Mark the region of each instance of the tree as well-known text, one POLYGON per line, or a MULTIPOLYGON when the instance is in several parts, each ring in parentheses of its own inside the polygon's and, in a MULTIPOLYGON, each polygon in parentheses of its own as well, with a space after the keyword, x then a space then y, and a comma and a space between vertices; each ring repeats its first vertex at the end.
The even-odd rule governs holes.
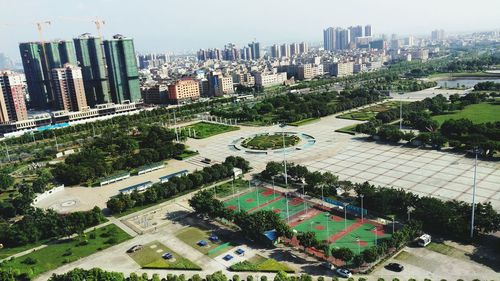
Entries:
POLYGON ((276 281, 290 281, 290 277, 288 276, 286 272, 282 271, 279 271, 275 276, 273 280, 276 281))
POLYGON ((343 247, 342 248, 332 249, 331 254, 332 257, 342 260, 345 262, 348 262, 354 257, 354 253, 349 248, 343 247))
POLYGON ((267 179, 270 179, 275 176, 282 172, 283 172, 283 166, 281 163, 272 161, 266 164, 266 168, 265 169, 262 173, 262 176, 267 179))
POLYGON ((320 244, 317 238, 315 233, 313 232, 307 231, 309 232, 302 232, 297 235, 297 238, 300 244, 301 245, 305 248, 316 247, 318 247, 320 244))
POLYGON ((378 258, 378 252, 377 247, 371 247, 363 251, 363 258, 366 262, 370 263, 375 262, 378 258))
POLYGON ((0 173, 0 188, 4 190, 6 190, 10 188, 14 183, 14 179, 9 174, 5 173, 1 172, 3 173, 0 173))

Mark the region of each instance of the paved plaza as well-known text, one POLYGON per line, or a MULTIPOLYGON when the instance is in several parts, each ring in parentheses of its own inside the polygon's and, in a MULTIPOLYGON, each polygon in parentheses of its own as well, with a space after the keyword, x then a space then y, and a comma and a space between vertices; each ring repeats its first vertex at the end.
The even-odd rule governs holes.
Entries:
MULTIPOLYGON (((382 144, 368 141, 361 137, 334 132, 335 129, 358 123, 358 121, 338 119, 333 116, 323 118, 318 122, 299 127, 293 127, 289 126, 283 129, 277 126, 263 127, 243 127, 238 131, 228 133, 201 140, 188 140, 188 144, 191 148, 199 151, 201 156, 215 160, 222 161, 227 155, 239 155, 250 161, 252 166, 258 171, 265 168, 266 163, 270 161, 282 161, 285 156, 288 161, 307 166, 310 171, 329 171, 339 176, 340 180, 350 180, 354 182, 361 182, 368 181, 374 185, 391 186, 408 190, 422 196, 432 196, 448 200, 454 199, 471 202, 473 181, 474 159, 468 158, 461 154, 396 145, 382 144), (249 153, 244 150, 237 150, 230 145, 237 139, 249 137, 256 133, 263 133, 282 132, 280 131, 304 133, 312 136, 316 140, 315 144, 298 149, 289 148, 284 151, 268 151, 268 153, 249 153)), ((478 160, 476 202, 491 201, 495 209, 500 210, 500 163, 478 160)))

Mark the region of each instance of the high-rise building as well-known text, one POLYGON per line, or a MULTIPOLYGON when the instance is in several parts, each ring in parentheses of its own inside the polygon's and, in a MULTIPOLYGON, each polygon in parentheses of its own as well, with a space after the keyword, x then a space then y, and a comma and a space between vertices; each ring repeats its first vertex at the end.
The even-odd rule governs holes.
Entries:
POLYGON ((252 58, 256 60, 260 59, 260 43, 256 42, 251 42, 253 43, 248 44, 248 46, 250 49, 251 50, 251 54, 252 58))
POLYGON ((324 49, 328 51, 332 51, 337 49, 337 36, 336 38, 337 33, 335 28, 331 27, 327 28, 328 29, 323 30, 324 44, 324 49))
POLYGON ((349 43, 354 43, 356 42, 356 38, 364 36, 363 35, 363 27, 360 25, 356 25, 358 26, 352 26, 347 29, 349 29, 350 37, 349 43))
POLYGON ((275 44, 271 46, 271 57, 276 58, 280 58, 281 56, 281 50, 279 45, 275 44))
POLYGON ((85 92, 87 103, 90 107, 94 107, 98 104, 102 104, 111 102, 111 97, 109 91, 109 85, 107 77, 104 53, 102 47, 102 39, 99 37, 94 37, 87 33, 74 39, 75 48, 78 65, 81 69, 83 77, 85 92))
POLYGON ((113 39, 104 41, 104 48, 108 73, 112 101, 119 104, 126 101, 135 102, 141 98, 137 64, 135 54, 133 39, 125 37, 122 35, 118 34, 113 36, 113 39))
POLYGON ((54 104, 58 110, 73 111, 82 111, 87 109, 87 105, 82 72, 80 67, 77 67, 70 64, 66 64, 61 68, 56 68, 52 69, 52 79, 54 95, 54 104))
POLYGON ((281 45, 280 50, 281 57, 290 57, 290 45, 286 43, 281 45))
POLYGON ((336 49, 348 49, 351 41, 350 37, 350 33, 349 29, 344 29, 342 28, 337 30, 337 42, 338 48, 336 49))
POLYGON ((308 53, 309 49, 308 48, 308 44, 304 42, 301 42, 299 45, 299 53, 308 53))
POLYGON ((0 72, 0 123, 11 121, 19 121, 28 119, 25 98, 26 93, 25 86, 23 79, 21 74, 16 73, 9 71, 0 72))
POLYGON ((434 41, 441 41, 445 39, 445 31, 441 29, 442 30, 433 30, 431 33, 431 39, 434 41))
POLYGON ((372 26, 370 25, 366 25, 364 28, 364 36, 367 37, 372 36, 372 26))
POLYGON ((77 62, 74 45, 72 41, 66 41, 62 40, 60 41, 46 42, 43 46, 41 42, 34 42, 20 43, 19 46, 30 97, 30 106, 37 109, 48 109, 52 107, 54 101, 51 80, 51 69, 61 67, 67 63, 76 64, 77 62))
POLYGON ((291 43, 290 46, 290 55, 293 56, 299 54, 299 44, 297 43, 291 43))

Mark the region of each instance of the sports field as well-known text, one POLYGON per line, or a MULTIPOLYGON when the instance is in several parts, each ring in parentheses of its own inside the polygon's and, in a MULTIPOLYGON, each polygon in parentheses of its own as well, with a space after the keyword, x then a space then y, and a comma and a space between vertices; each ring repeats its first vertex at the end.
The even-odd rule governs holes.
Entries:
POLYGON ((290 226, 293 229, 299 232, 305 232, 310 231, 314 232, 319 240, 326 240, 330 242, 330 248, 348 247, 355 253, 361 252, 365 249, 375 245, 376 243, 389 238, 391 235, 386 232, 383 226, 375 222, 364 219, 362 222, 360 218, 347 214, 347 219, 344 219, 345 214, 336 210, 331 210, 318 206, 312 206, 298 197, 290 197, 286 198, 285 195, 270 188, 258 187, 253 187, 235 197, 231 197, 224 202, 226 207, 235 210, 241 210, 249 212, 254 212, 260 210, 270 210, 279 213, 283 220, 287 220, 290 226), (288 209, 289 219, 287 215, 287 199, 288 201, 288 209))

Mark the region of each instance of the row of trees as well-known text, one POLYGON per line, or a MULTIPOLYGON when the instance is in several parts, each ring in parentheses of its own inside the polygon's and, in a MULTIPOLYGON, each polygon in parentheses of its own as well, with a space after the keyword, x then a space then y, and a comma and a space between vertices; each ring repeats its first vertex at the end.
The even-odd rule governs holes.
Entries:
POLYGON ((69 236, 76 233, 80 234, 86 229, 106 221, 101 211, 98 207, 94 207, 91 211, 83 212, 76 212, 68 214, 59 214, 50 209, 44 210, 37 208, 31 208, 26 210, 22 218, 14 223, 4 222, 0 222, 0 243, 7 247, 11 247, 20 246, 46 239, 56 239, 69 236))
POLYGON ((338 112, 378 101, 380 98, 380 92, 363 88, 359 88, 348 91, 344 91, 339 94, 331 92, 319 93, 313 93, 305 95, 296 93, 292 94, 275 96, 267 98, 257 103, 252 107, 246 105, 242 106, 235 106, 231 108, 213 109, 211 112, 212 115, 220 116, 226 118, 236 118, 242 121, 260 121, 271 118, 271 122, 293 122, 308 118, 315 118, 329 115, 338 112))
POLYGON ((176 138, 174 131, 158 126, 144 126, 133 132, 125 131, 107 131, 90 143, 83 147, 79 153, 72 154, 67 157, 63 163, 59 163, 54 166, 52 172, 57 180, 67 185, 72 185, 85 182, 89 185, 98 178, 110 175, 117 170, 122 170, 134 168, 168 159, 181 154, 184 150, 184 145, 179 143, 173 143, 176 138))
POLYGON ((176 177, 171 178, 168 182, 155 184, 144 192, 140 193, 135 191, 131 194, 121 194, 112 198, 107 201, 107 206, 112 213, 120 213, 137 206, 141 206, 158 202, 186 192, 192 191, 204 186, 233 176, 233 168, 239 168, 246 172, 250 169, 249 162, 241 157, 230 156, 226 158, 222 164, 215 164, 209 167, 206 167, 201 170, 193 172, 186 176, 176 177))
POLYGON ((485 82, 481 82, 477 83, 474 87, 474 90, 479 91, 500 91, 500 83, 498 83, 491 81, 487 81, 485 82))

